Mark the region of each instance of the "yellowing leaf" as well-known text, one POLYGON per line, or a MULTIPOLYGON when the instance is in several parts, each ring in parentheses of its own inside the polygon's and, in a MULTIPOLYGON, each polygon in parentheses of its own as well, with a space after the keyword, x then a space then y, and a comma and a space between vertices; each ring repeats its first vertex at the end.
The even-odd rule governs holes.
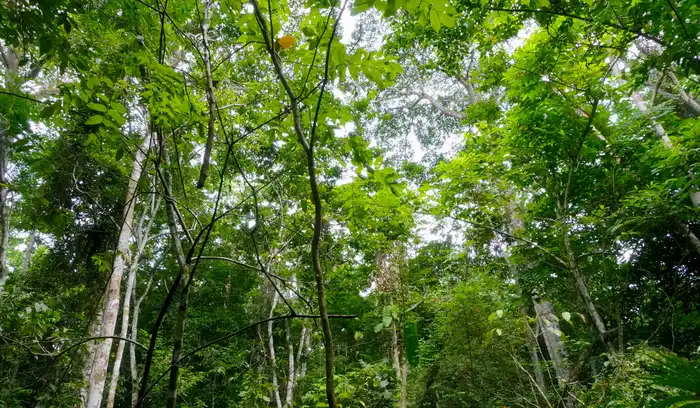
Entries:
POLYGON ((295 38, 294 37, 289 35, 282 36, 278 41, 280 48, 284 49, 288 49, 292 47, 293 46, 295 42, 295 38))

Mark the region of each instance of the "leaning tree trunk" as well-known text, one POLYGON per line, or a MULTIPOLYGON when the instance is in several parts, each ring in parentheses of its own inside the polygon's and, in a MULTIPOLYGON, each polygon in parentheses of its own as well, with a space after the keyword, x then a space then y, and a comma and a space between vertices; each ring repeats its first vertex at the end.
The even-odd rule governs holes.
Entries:
MULTIPOLYGON (((116 323, 119 312, 121 283, 125 265, 125 259, 128 259, 130 242, 133 236, 133 220, 137 185, 142 173, 147 150, 151 141, 146 137, 139 149, 135 151, 131 174, 127 186, 122 224, 119 236, 111 275, 109 279, 105 299, 102 325, 100 335, 104 337, 114 336, 116 323)), ((101 405, 113 338, 104 338, 98 342, 95 348, 95 355, 92 369, 90 375, 87 404, 87 408, 100 408, 101 405)))

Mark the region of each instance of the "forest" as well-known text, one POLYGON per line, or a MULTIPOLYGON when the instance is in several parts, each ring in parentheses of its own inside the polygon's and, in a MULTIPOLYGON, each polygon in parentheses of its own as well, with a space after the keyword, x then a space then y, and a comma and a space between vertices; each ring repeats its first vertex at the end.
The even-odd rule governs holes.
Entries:
POLYGON ((679 0, 0 0, 0 408, 239 408, 449 408, 700 407, 700 180, 700 1, 679 0))

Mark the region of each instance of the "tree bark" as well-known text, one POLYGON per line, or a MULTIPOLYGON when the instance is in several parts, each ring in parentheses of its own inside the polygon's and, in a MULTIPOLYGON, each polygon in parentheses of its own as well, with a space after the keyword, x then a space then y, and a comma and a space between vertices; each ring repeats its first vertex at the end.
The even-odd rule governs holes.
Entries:
POLYGON ((28 270, 31 262, 31 260, 33 254, 36 241, 36 231, 32 231, 29 236, 24 253, 22 265, 21 269, 21 273, 25 274, 28 270))
POLYGON ((594 325, 602 338, 604 338, 607 331, 604 323, 598 312, 594 302, 593 301, 583 276, 578 266, 577 259, 573 251, 570 240, 568 229, 564 228, 563 235, 564 244, 569 264, 569 269, 573 276, 574 277, 577 289, 583 300, 587 311, 592 320, 594 325))
POLYGON ((177 228, 177 220, 175 204, 172 193, 172 177, 170 167, 170 162, 167 153, 163 154, 165 163, 164 175, 166 191, 166 210, 169 230, 173 246, 174 256, 175 254, 180 270, 180 302, 178 310, 178 314, 174 329, 173 340, 173 351, 171 361, 172 368, 170 374, 166 400, 166 408, 175 408, 176 405, 180 363, 186 319, 188 303, 190 272, 190 267, 187 263, 177 228))
MULTIPOLYGON (((268 337, 268 349, 271 371, 271 378, 273 386, 273 392, 274 398, 277 408, 282 408, 282 404, 279 389, 276 365, 276 357, 274 343, 273 321, 269 321, 267 325, 268 337)), ((269 316, 271 319, 274 315, 274 311, 279 300, 279 295, 277 291, 274 291, 273 301, 270 310, 269 316)))
POLYGON ((203 17, 200 26, 204 51, 202 54, 204 62, 206 81, 206 92, 209 112, 207 133, 207 137, 201 170, 197 186, 199 188, 203 188, 207 179, 211 156, 211 152, 213 147, 215 122, 217 113, 212 74, 211 69, 211 55, 209 45, 208 32, 210 16, 209 14, 210 8, 210 4, 205 0, 203 10, 203 17))
POLYGON ((286 390, 284 408, 292 408, 294 397, 294 391, 296 375, 295 370, 295 362, 294 347, 291 341, 291 327, 289 319, 285 320, 286 332, 286 340, 288 351, 288 377, 286 383, 286 390))
POLYGON ((558 383, 561 388, 569 382, 569 374, 566 362, 567 357, 564 344, 560 336, 561 331, 557 320, 554 314, 551 302, 538 300, 537 297, 533 297, 533 302, 537 319, 537 324, 539 331, 542 335, 556 374, 558 383))
MULTIPOLYGON (((8 196, 9 190, 7 186, 9 181, 7 176, 8 162, 8 147, 11 140, 14 135, 11 134, 9 119, 0 117, 0 293, 2 293, 5 282, 10 274, 6 264, 6 255, 9 238, 10 217, 9 210, 8 196), (3 123, 3 118, 7 123, 3 123)), ((5 49, 0 43, 0 56, 2 57, 5 73, 5 87, 11 91, 19 88, 20 84, 18 80, 19 59, 16 53, 10 48, 5 49)))
MULTIPOLYGON (((132 407, 136 407, 138 402, 139 386, 140 379, 138 375, 138 371, 136 361, 136 347, 134 343, 130 343, 130 364, 132 384, 132 407)), ((138 299, 135 304, 131 326, 131 339, 136 343, 138 339, 138 327, 140 308, 143 301, 147 295, 149 293, 155 272, 155 268, 151 275, 143 294, 138 299)), ((136 297, 136 288, 134 285, 134 292, 132 296, 136 297)))
MULTIPOLYGON (((81 407, 86 407, 88 400, 90 380, 95 354, 97 343, 92 341, 87 343, 87 351, 85 360, 82 371, 83 375, 84 383, 80 391, 81 399, 81 407)), ((89 326, 88 333, 88 337, 96 337, 100 336, 103 315, 102 314, 104 309, 103 305, 105 300, 102 296, 100 302, 101 303, 89 326)))
MULTIPOLYGON (((155 196, 152 196, 151 207, 151 216, 147 225, 144 227, 144 222, 148 209, 144 208, 142 217, 136 232, 136 251, 133 255, 129 269, 126 286, 124 294, 124 300, 122 310, 122 319, 119 337, 126 338, 128 334, 131 300, 135 285, 139 262, 144 250, 149 237, 149 233, 156 215, 157 210, 155 202, 155 196)), ((126 342, 121 339, 118 343, 117 351, 114 360, 107 401, 107 408, 113 408, 120 374, 121 363, 126 342)), ((160 199, 158 199, 157 206, 160 206, 160 199)))
MULTIPOLYGON (((128 259, 130 242, 133 236, 133 220, 136 197, 136 187, 141 176, 147 151, 150 145, 150 139, 146 136, 139 149, 135 151, 132 169, 125 196, 125 204, 123 220, 118 240, 112 271, 108 284, 100 336, 114 336, 117 318, 119 311, 121 283, 125 265, 125 259, 128 259)), ((96 344, 95 358, 90 376, 90 385, 88 395, 88 408, 100 408, 102 401, 103 393, 112 343, 112 338, 106 338, 96 344)))

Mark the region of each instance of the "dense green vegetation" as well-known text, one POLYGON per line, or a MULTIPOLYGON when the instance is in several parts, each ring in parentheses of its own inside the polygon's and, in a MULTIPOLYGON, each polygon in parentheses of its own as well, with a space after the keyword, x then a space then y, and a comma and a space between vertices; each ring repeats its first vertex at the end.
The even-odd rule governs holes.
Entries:
POLYGON ((700 181, 700 99, 700 6, 694 0, 291 0, 0 0, 0 407, 364 407, 700 407, 700 181))

